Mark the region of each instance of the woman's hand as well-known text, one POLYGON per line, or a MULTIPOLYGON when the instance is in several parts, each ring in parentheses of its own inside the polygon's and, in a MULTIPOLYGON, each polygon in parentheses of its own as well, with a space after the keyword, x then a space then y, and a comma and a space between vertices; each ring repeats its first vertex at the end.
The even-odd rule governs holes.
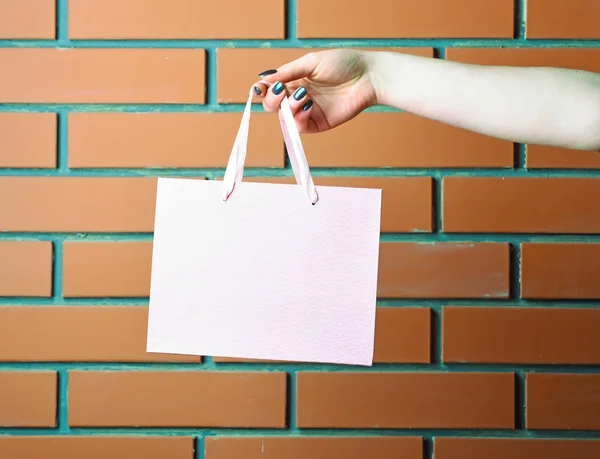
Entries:
POLYGON ((277 111, 284 96, 288 97, 300 132, 307 133, 321 132, 335 127, 351 119, 370 106, 378 104, 389 106, 427 118, 482 134, 514 142, 595 151, 600 150, 600 74, 571 69, 492 66, 474 65, 400 53, 337 49, 310 53, 273 71, 264 72, 259 76, 272 85, 268 88, 258 83, 254 92, 264 97, 263 105, 267 111, 277 111))
POLYGON ((263 106, 268 112, 277 111, 283 98, 288 97, 300 133, 314 133, 329 130, 351 119, 367 108, 376 104, 377 96, 370 77, 369 53, 347 49, 335 49, 310 53, 275 70, 269 70, 258 75, 271 84, 270 88, 257 82, 253 90, 258 97, 264 97, 263 106))

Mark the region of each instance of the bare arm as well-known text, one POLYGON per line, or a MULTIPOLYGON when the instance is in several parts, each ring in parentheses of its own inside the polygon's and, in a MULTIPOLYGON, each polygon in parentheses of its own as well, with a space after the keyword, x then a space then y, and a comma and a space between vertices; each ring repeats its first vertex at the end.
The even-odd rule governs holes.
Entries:
POLYGON ((378 103, 395 107, 428 118, 483 134, 521 143, 528 143, 595 151, 600 150, 600 74, 582 71, 550 68, 530 68, 478 66, 396 53, 378 52, 364 55, 369 63, 371 78, 377 94, 378 103))

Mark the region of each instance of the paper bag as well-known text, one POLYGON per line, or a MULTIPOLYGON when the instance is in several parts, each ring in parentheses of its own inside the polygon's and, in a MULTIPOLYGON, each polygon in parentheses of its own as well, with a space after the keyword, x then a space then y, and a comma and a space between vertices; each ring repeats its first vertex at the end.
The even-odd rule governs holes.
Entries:
POLYGON ((158 179, 147 346, 149 352, 308 362, 372 365, 373 352, 381 205, 381 190, 320 186, 315 188, 288 101, 284 98, 279 117, 297 185, 254 183, 242 182, 252 100, 249 96, 223 181, 162 178, 158 179))

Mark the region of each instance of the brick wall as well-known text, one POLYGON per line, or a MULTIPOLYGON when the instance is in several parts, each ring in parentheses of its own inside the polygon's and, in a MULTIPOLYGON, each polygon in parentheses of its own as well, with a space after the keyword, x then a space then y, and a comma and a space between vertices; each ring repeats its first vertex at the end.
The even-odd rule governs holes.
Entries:
MULTIPOLYGON (((240 120, 241 105, 256 74, 318 47, 386 48, 444 59, 485 64, 559 66, 600 71, 600 2, 596 0, 374 0, 364 3, 347 0, 151 0, 0 0, 0 458, 179 459, 296 458, 327 459, 475 459, 600 458, 600 154, 509 144, 378 106, 334 131, 303 138, 316 183, 383 188, 382 240, 374 367, 362 368, 146 354, 145 341, 156 177, 163 175, 215 179, 221 176, 240 120)), ((253 116, 247 175, 261 180, 290 181, 281 135, 272 113, 253 116)))

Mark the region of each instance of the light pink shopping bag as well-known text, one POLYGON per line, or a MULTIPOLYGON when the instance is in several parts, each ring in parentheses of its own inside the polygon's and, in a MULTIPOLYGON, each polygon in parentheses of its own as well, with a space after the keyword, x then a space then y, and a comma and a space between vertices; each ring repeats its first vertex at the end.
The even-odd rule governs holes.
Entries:
POLYGON ((373 354, 381 205, 381 190, 314 186, 298 132, 287 99, 282 104, 279 117, 297 185, 242 182, 252 99, 250 95, 223 181, 205 181, 170 178, 159 178, 158 185, 153 252, 147 352, 312 362, 372 365, 373 354))

